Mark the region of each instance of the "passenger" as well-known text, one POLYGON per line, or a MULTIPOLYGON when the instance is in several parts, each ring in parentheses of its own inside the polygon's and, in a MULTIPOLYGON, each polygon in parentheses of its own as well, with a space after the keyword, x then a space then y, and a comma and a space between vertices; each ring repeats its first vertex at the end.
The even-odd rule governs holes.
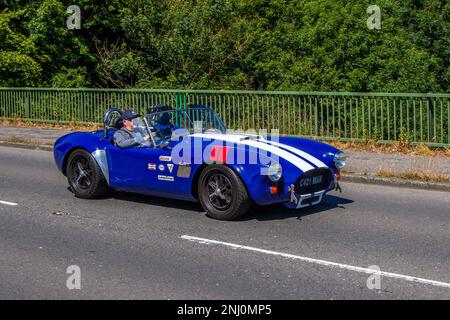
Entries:
POLYGON ((171 116, 171 113, 167 112, 165 112, 160 114, 159 118, 156 122, 155 127, 156 131, 159 135, 161 138, 170 137, 172 133, 173 130, 176 129, 170 120, 171 116))

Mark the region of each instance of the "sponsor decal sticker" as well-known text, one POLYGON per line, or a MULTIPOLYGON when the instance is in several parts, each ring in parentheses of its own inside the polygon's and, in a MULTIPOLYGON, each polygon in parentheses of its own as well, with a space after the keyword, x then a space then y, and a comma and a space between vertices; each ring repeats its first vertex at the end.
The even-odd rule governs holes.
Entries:
POLYGON ((156 164, 152 163, 148 163, 148 170, 156 170, 156 164))
POLYGON ((174 165, 173 163, 168 163, 170 164, 167 164, 168 169, 170 173, 172 173, 174 165))
POLYGON ((171 156, 160 156, 159 159, 161 161, 165 161, 169 162, 173 159, 172 158, 171 156))
POLYGON ((168 181, 172 182, 174 181, 174 177, 173 176, 159 175, 158 176, 158 180, 164 181, 168 181))
POLYGON ((158 168, 160 171, 164 171, 165 169, 165 168, 164 164, 159 164, 158 168))
POLYGON ((188 178, 190 177, 191 167, 190 165, 184 165, 186 166, 179 165, 178 168, 177 173, 177 177, 188 178))

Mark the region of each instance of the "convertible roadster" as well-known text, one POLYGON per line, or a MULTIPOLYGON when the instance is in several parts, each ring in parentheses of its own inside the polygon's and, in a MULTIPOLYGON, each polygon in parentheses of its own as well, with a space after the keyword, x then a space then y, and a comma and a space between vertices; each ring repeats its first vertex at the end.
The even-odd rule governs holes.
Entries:
POLYGON ((114 133, 122 127, 122 111, 116 108, 108 109, 103 120, 104 129, 93 132, 74 132, 59 138, 54 145, 54 157, 57 167, 67 178, 71 191, 79 198, 93 198, 105 193, 110 189, 156 196, 200 202, 209 217, 224 220, 232 220, 247 212, 251 204, 266 205, 280 203, 289 208, 301 208, 319 204, 327 192, 339 187, 340 171, 345 165, 346 155, 330 145, 315 141, 296 137, 262 135, 240 132, 230 132, 215 112, 206 106, 194 105, 175 110, 164 106, 151 107, 147 114, 133 121, 140 131, 148 133, 148 144, 124 149, 117 146, 113 138, 114 133))

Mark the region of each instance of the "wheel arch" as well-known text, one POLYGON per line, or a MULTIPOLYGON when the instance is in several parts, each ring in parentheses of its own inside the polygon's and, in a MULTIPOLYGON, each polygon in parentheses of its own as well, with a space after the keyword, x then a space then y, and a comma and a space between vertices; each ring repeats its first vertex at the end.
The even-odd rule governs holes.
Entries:
POLYGON ((69 157, 70 159, 71 154, 78 150, 83 150, 89 153, 90 152, 86 149, 80 146, 74 146, 67 150, 66 152, 63 160, 61 169, 63 174, 66 176, 67 176, 67 164, 69 157))
POLYGON ((109 166, 107 157, 105 153, 105 150, 101 150, 97 149, 96 151, 92 152, 91 152, 87 149, 80 146, 76 146, 68 150, 64 158, 61 170, 64 175, 67 176, 66 167, 67 169, 67 162, 70 157, 72 153, 78 150, 82 150, 90 154, 100 169, 103 175, 106 180, 107 185, 110 186, 109 166))
POLYGON ((207 168, 209 164, 204 163, 196 170, 192 179, 191 186, 191 192, 194 198, 198 200, 199 199, 198 194, 198 184, 201 173, 207 168))
POLYGON ((214 164, 215 165, 222 165, 229 168, 236 174, 243 184, 246 190, 248 195, 252 201, 254 201, 251 193, 245 180, 241 175, 240 170, 242 173, 243 169, 241 167, 237 168, 234 166, 228 164, 218 163, 215 162, 210 164, 206 163, 203 163, 196 171, 193 177, 191 187, 191 191, 194 198, 198 200, 199 199, 198 192, 198 183, 202 172, 209 166, 214 164))

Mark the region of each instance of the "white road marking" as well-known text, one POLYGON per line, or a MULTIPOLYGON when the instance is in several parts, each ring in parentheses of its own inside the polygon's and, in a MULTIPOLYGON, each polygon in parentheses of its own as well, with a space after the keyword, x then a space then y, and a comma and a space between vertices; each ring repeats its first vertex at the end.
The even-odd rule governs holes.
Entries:
POLYGON ((12 206, 17 206, 18 204, 16 203, 4 201, 0 200, 0 204, 2 204, 12 206))
POLYGON ((283 257, 298 260, 330 267, 334 267, 367 274, 375 274, 392 278, 398 279, 441 287, 448 288, 450 289, 450 283, 442 282, 411 276, 393 273, 382 271, 378 272, 371 269, 344 264, 300 256, 286 253, 279 252, 241 245, 225 242, 184 235, 180 238, 187 240, 204 244, 210 244, 221 245, 237 249, 245 250, 283 257))

